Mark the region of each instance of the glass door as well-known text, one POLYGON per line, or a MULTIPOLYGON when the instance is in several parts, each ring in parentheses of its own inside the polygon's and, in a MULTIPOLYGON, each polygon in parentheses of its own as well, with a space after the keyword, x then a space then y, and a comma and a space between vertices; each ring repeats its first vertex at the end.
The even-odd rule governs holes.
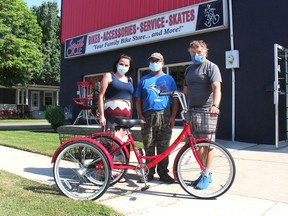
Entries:
POLYGON ((288 139, 288 72, 287 65, 288 49, 285 48, 277 44, 274 44, 274 72, 275 76, 274 83, 274 93, 275 115, 275 145, 277 149, 280 141, 286 142, 288 139))
POLYGON ((40 92, 32 91, 31 94, 31 110, 39 110, 40 108, 40 92))

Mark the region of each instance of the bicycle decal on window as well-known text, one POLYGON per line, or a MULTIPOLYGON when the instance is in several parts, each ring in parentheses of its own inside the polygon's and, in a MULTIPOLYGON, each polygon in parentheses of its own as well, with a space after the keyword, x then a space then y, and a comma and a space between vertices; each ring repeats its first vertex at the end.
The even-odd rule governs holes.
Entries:
POLYGON ((220 20, 220 16, 219 14, 215 14, 216 8, 211 8, 211 5, 209 4, 207 4, 207 8, 205 8, 204 13, 205 18, 206 16, 206 20, 204 24, 205 26, 210 27, 213 25, 216 25, 220 20))
POLYGON ((199 9, 197 17, 197 23, 196 30, 201 30, 206 29, 223 26, 224 25, 228 25, 226 24, 228 23, 224 22, 225 18, 226 15, 227 17, 227 10, 223 10, 226 8, 224 7, 223 6, 222 1, 218 0, 220 1, 213 1, 213 2, 201 5, 199 5, 199 9))

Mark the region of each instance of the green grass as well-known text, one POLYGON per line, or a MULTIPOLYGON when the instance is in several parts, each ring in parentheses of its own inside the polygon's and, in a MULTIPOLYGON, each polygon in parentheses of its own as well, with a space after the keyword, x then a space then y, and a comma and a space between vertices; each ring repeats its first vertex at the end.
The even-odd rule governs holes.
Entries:
MULTIPOLYGON (((0 170, 0 215, 12 215, 10 216, 27 215, 31 216, 38 215, 66 216, 75 215, 80 216, 85 215, 89 216, 95 215, 112 216, 121 214, 117 213, 110 208, 99 204, 97 202, 85 201, 75 201, 60 194, 58 190, 52 187, 40 184, 0 170)), ((0 145, 6 146, 45 155, 52 156, 59 145, 60 145, 58 133, 25 131, 19 131, 0 131, 0 145)), ((138 147, 142 147, 142 142, 136 142, 138 147)))
MULTIPOLYGON (((9 215, 13 216, 24 215, 34 216, 39 215, 60 216, 64 215, 79 216, 85 215, 89 216, 92 215, 106 216, 122 215, 116 212, 112 209, 99 204, 97 202, 85 201, 76 201, 66 197, 64 195, 60 194, 58 190, 50 186, 44 185, 38 183, 0 170, 0 215, 9 215)), ((60 145, 58 133, 25 131, 19 131, 0 131, 0 145, 6 146, 45 155, 52 156, 59 145, 60 145)), ((143 147, 142 142, 136 142, 137 147, 143 147)))
MULTIPOLYGON (((58 133, 44 132, 23 131, 19 131, 15 130, 17 131, 0 131, 0 145, 2 145, 23 150, 32 152, 37 153, 48 156, 53 156, 54 153, 60 144, 59 137, 58 133)), ((137 146, 143 148, 143 146, 142 142, 135 141, 137 146)))
POLYGON ((47 120, 45 119, 0 119, 0 125, 1 123, 5 123, 14 122, 12 123, 17 122, 47 122, 47 120))
POLYGON ((78 216, 99 216, 120 216, 121 214, 116 212, 110 208, 95 202, 89 201, 77 201, 67 198, 58 192, 55 188, 32 181, 7 172, 0 170, 0 215, 19 216, 17 215, 42 216, 78 216))
POLYGON ((41 154, 49 156, 52 156, 55 151, 59 145, 60 143, 59 141, 59 137, 58 133, 32 132, 34 131, 0 131, 0 145, 2 145, 19 149, 32 152, 41 154))

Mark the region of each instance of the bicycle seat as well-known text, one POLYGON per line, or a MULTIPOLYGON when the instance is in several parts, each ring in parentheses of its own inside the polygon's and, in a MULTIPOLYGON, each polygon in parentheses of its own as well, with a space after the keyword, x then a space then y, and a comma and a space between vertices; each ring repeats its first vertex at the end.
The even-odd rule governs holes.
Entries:
POLYGON ((145 123, 145 121, 141 119, 133 119, 120 117, 116 117, 115 120, 114 120, 118 127, 125 128, 132 128, 133 126, 140 125, 145 123))

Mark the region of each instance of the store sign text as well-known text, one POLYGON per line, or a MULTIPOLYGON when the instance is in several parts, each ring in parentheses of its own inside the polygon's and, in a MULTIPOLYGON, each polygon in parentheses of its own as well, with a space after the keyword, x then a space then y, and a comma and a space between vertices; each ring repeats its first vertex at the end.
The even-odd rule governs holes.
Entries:
POLYGON ((212 1, 214 2, 204 4, 196 5, 180 9, 149 17, 139 20, 102 30, 85 35, 87 38, 85 46, 85 51, 83 54, 82 46, 85 40, 78 37, 78 42, 73 39, 66 40, 66 58, 85 54, 86 55, 96 53, 142 44, 179 37, 192 34, 200 30, 210 29, 216 27, 225 27, 225 24, 223 20, 223 8, 222 1, 212 1), (216 7, 216 3, 219 5, 216 7))

